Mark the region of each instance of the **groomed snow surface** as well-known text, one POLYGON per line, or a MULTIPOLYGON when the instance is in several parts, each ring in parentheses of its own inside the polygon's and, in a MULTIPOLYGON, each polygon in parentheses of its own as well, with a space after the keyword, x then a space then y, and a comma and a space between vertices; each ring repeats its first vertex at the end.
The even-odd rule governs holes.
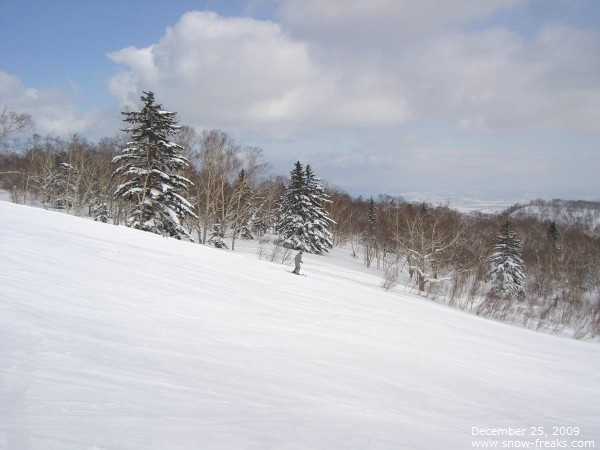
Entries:
POLYGON ((380 273, 367 269, 339 248, 324 256, 304 255, 303 277, 290 274, 291 267, 259 259, 256 250, 231 252, 0 201, 0 448, 53 450, 162 449, 468 449, 481 440, 512 442, 528 440, 534 448, 536 436, 531 436, 531 427, 544 427, 545 440, 589 440, 600 448, 600 345, 526 330, 473 316, 404 292, 384 292, 380 273), (473 436, 473 429, 526 429, 524 436, 473 436), (579 436, 553 436, 553 427, 579 427, 579 436))

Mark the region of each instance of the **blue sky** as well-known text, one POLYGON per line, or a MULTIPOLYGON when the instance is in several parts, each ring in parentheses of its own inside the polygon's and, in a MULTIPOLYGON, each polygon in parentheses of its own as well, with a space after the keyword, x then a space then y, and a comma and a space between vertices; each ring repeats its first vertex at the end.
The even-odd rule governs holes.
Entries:
POLYGON ((2 2, 0 9, 1 38, 0 49, 3 70, 20 76, 26 85, 41 88, 64 84, 68 80, 74 82, 84 90, 82 104, 86 107, 111 104, 112 100, 105 89, 99 89, 116 70, 115 65, 106 57, 106 53, 130 46, 147 46, 159 41, 167 26, 173 25, 185 12, 193 10, 214 10, 217 5, 223 15, 244 14, 244 3, 235 1, 183 1, 167 2, 159 0, 106 0, 101 2, 89 0, 24 0, 17 2, 2 2))
POLYGON ((24 0, 0 3, 0 106, 32 114, 38 134, 80 134, 91 139, 114 135, 121 125, 119 112, 127 105, 135 105, 143 90, 152 90, 166 109, 178 112, 180 121, 198 130, 218 128, 228 132, 240 144, 261 146, 275 173, 287 174, 296 160, 311 164, 322 178, 356 195, 399 194, 416 191, 466 192, 519 191, 531 196, 599 198, 600 140, 600 2, 593 0, 420 0, 349 0, 147 1, 24 0))

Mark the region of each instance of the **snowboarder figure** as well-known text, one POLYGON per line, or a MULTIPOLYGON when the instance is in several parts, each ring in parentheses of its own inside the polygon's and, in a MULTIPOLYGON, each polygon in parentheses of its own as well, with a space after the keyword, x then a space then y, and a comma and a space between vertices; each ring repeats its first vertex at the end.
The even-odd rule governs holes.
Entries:
POLYGON ((294 258, 295 268, 292 273, 297 274, 299 274, 301 263, 302 265, 302 255, 303 253, 301 249, 294 258))

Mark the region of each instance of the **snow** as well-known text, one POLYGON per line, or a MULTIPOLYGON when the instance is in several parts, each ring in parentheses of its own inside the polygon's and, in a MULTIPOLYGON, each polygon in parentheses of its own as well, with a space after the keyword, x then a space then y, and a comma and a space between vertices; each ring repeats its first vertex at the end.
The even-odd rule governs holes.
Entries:
POLYGON ((600 210, 597 205, 586 205, 585 202, 573 202, 557 200, 550 203, 534 203, 515 210, 511 213, 511 217, 521 218, 526 217, 536 217, 539 221, 554 222, 560 227, 577 225, 594 234, 600 233, 600 210))
MULTIPOLYGON (((530 331, 473 316, 401 291, 384 292, 380 273, 368 269, 337 247, 325 256, 305 255, 302 270, 308 277, 292 276, 290 267, 260 259, 251 244, 236 253, 52 212, 0 202, 0 449, 88 450, 127 449, 467 449, 482 436, 472 436, 472 428, 526 428, 526 438, 533 442, 529 427, 544 427, 550 441, 553 427, 580 427, 579 439, 600 441, 600 345, 530 331)), ((514 440, 522 438, 486 436, 484 440, 514 440)))

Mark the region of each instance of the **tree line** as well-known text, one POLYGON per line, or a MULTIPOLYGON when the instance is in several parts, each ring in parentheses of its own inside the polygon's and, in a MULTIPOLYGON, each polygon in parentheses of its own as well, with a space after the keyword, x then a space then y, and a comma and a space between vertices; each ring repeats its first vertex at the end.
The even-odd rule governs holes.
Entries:
MULTIPOLYGON (((403 198, 381 195, 375 199, 355 198, 336 186, 323 186, 310 167, 297 162, 288 177, 270 174, 261 148, 242 146, 221 130, 207 130, 198 135, 192 128, 176 125, 176 115, 162 109, 151 93, 144 93, 141 110, 123 112, 125 127, 122 134, 93 143, 75 134, 67 139, 35 135, 25 140, 7 139, 27 127, 28 116, 4 113, 0 141, 0 188, 9 193, 13 202, 40 206, 119 225, 125 225, 234 250, 237 239, 253 239, 276 234, 281 245, 322 254, 334 246, 346 245, 367 267, 374 266, 383 273, 381 286, 388 290, 400 285, 428 298, 487 317, 513 322, 530 328, 572 332, 577 337, 600 337, 600 237, 596 230, 585 229, 573 223, 560 224, 534 215, 515 214, 523 205, 495 215, 474 213, 464 214, 445 206, 406 202, 403 198), (154 158, 157 164, 143 165, 154 158)), ((585 206, 598 209, 597 202, 585 206)))

